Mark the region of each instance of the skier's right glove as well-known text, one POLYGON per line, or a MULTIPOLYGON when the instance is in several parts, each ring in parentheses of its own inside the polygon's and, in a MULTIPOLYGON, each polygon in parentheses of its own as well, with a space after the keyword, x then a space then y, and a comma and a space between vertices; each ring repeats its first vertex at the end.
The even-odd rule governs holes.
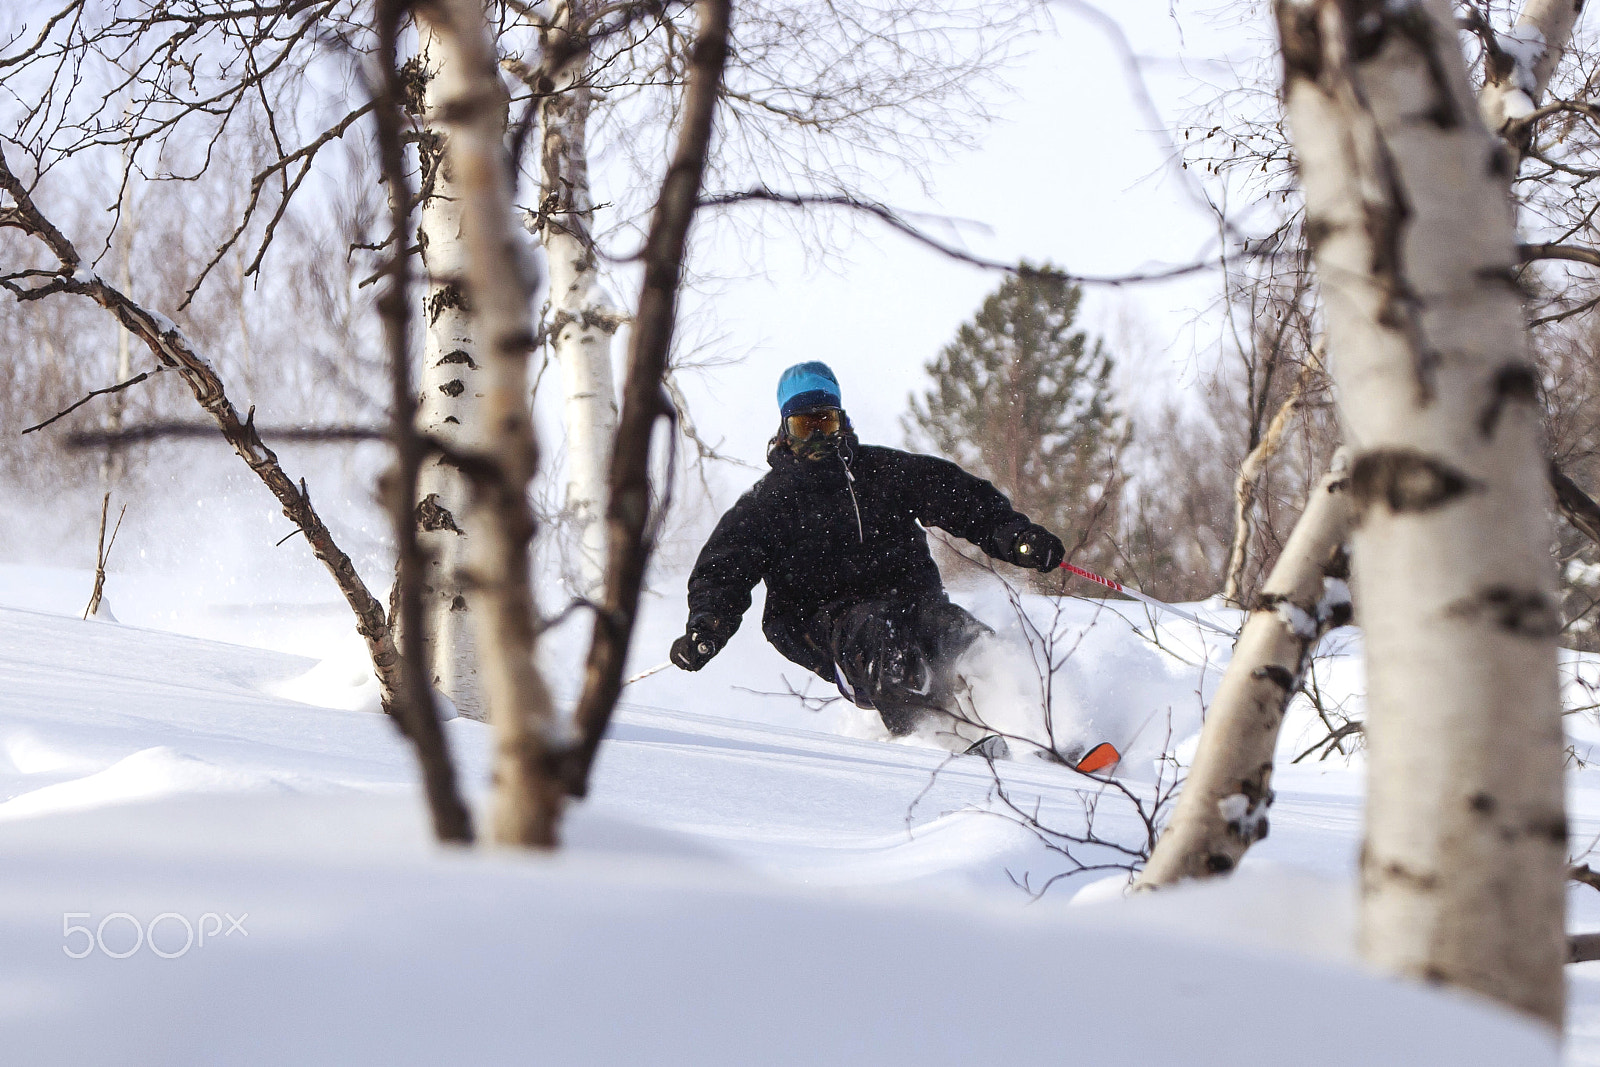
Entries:
POLYGON ((670 659, 673 664, 686 671, 699 671, 718 653, 725 643, 728 635, 718 620, 705 616, 693 616, 689 621, 686 633, 673 642, 670 652, 670 659))
POLYGON ((1013 544, 1011 563, 1020 567, 1036 569, 1048 573, 1059 567, 1065 557, 1065 546, 1061 540, 1042 526, 1030 523, 1018 533, 1013 544))

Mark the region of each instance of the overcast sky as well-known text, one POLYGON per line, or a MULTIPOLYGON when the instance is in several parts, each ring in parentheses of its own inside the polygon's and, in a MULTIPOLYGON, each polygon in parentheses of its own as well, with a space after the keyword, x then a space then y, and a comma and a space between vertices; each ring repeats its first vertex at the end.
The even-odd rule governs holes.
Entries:
MULTIPOLYGON (((1171 145, 1138 102, 1114 42, 1099 26, 1068 8, 1057 8, 1057 33, 1041 35, 1007 78, 1016 96, 1002 104, 978 151, 963 153, 933 170, 931 197, 907 179, 892 185, 888 201, 899 208, 973 222, 954 228, 931 221, 929 229, 989 259, 1049 261, 1076 274, 1118 274, 1189 262, 1209 252, 1214 223, 1165 164, 1171 145)), ((775 382, 783 367, 804 359, 823 359, 837 372, 851 416, 866 441, 900 445, 908 394, 926 383, 924 368, 1003 276, 947 259, 872 221, 863 221, 835 265, 819 265, 798 237, 777 234, 764 240, 755 257, 766 273, 724 287, 710 297, 686 296, 683 315, 692 328, 707 299, 715 302, 720 351, 743 357, 738 364, 695 374, 685 381, 697 419, 710 439, 724 441, 730 454, 758 464, 776 423, 775 382)), ((1215 327, 1193 326, 1196 312, 1213 300, 1220 278, 1210 272, 1178 283, 1089 291, 1083 320, 1123 341, 1118 319, 1138 320, 1144 353, 1127 364, 1121 383, 1130 400, 1192 384, 1196 349, 1207 347, 1215 327)), ((1170 15, 1165 0, 1123 0, 1114 10, 1145 63, 1147 84, 1169 126, 1182 114, 1186 101, 1207 95, 1200 84, 1227 48, 1237 57, 1261 53, 1248 32, 1212 26, 1195 6, 1170 15)), ((702 244, 694 254, 738 261, 737 249, 702 244)), ((729 472, 730 491, 753 481, 755 472, 729 472)))

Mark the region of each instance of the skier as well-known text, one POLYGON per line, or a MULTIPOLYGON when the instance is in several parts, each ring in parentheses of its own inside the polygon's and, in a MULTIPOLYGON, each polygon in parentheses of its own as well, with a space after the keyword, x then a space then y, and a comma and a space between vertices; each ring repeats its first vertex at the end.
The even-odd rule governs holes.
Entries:
POLYGON ((1049 573, 1063 563, 1063 541, 1018 512, 995 486, 942 459, 859 443, 844 410, 838 381, 824 362, 805 362, 786 369, 777 386, 781 423, 768 448, 769 471, 722 517, 699 556, 689 581, 687 630, 671 647, 670 661, 686 671, 698 671, 723 648, 740 624, 757 581, 768 585, 762 632, 782 655, 826 679, 859 707, 876 710, 892 736, 902 736, 930 726, 946 748, 1006 756, 1005 741, 960 713, 954 663, 978 638, 993 632, 947 597, 922 527, 935 526, 971 542, 995 559, 1049 573))

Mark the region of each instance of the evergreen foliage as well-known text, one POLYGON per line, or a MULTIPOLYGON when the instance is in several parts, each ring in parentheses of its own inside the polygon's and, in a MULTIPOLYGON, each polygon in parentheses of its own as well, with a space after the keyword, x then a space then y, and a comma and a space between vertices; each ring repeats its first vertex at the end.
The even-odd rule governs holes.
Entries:
POLYGON ((1120 454, 1128 436, 1109 382, 1114 363, 1101 341, 1074 327, 1082 291, 1049 268, 1029 269, 1025 262, 1021 273, 1007 278, 926 368, 932 382, 924 393, 911 399, 911 413, 905 423, 909 438, 996 484, 1024 514, 1062 536, 1075 560, 1086 565, 1115 558, 1113 546, 1097 536, 1117 519, 1116 493, 1120 454))

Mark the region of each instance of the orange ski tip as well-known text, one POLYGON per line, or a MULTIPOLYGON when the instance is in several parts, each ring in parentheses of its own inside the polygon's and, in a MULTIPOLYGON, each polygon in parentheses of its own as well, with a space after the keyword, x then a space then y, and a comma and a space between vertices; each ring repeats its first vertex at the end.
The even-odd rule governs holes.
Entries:
POLYGON ((1121 757, 1117 749, 1108 742, 1103 742, 1089 750, 1075 766, 1075 770, 1084 773, 1094 773, 1112 766, 1119 762, 1121 757))

